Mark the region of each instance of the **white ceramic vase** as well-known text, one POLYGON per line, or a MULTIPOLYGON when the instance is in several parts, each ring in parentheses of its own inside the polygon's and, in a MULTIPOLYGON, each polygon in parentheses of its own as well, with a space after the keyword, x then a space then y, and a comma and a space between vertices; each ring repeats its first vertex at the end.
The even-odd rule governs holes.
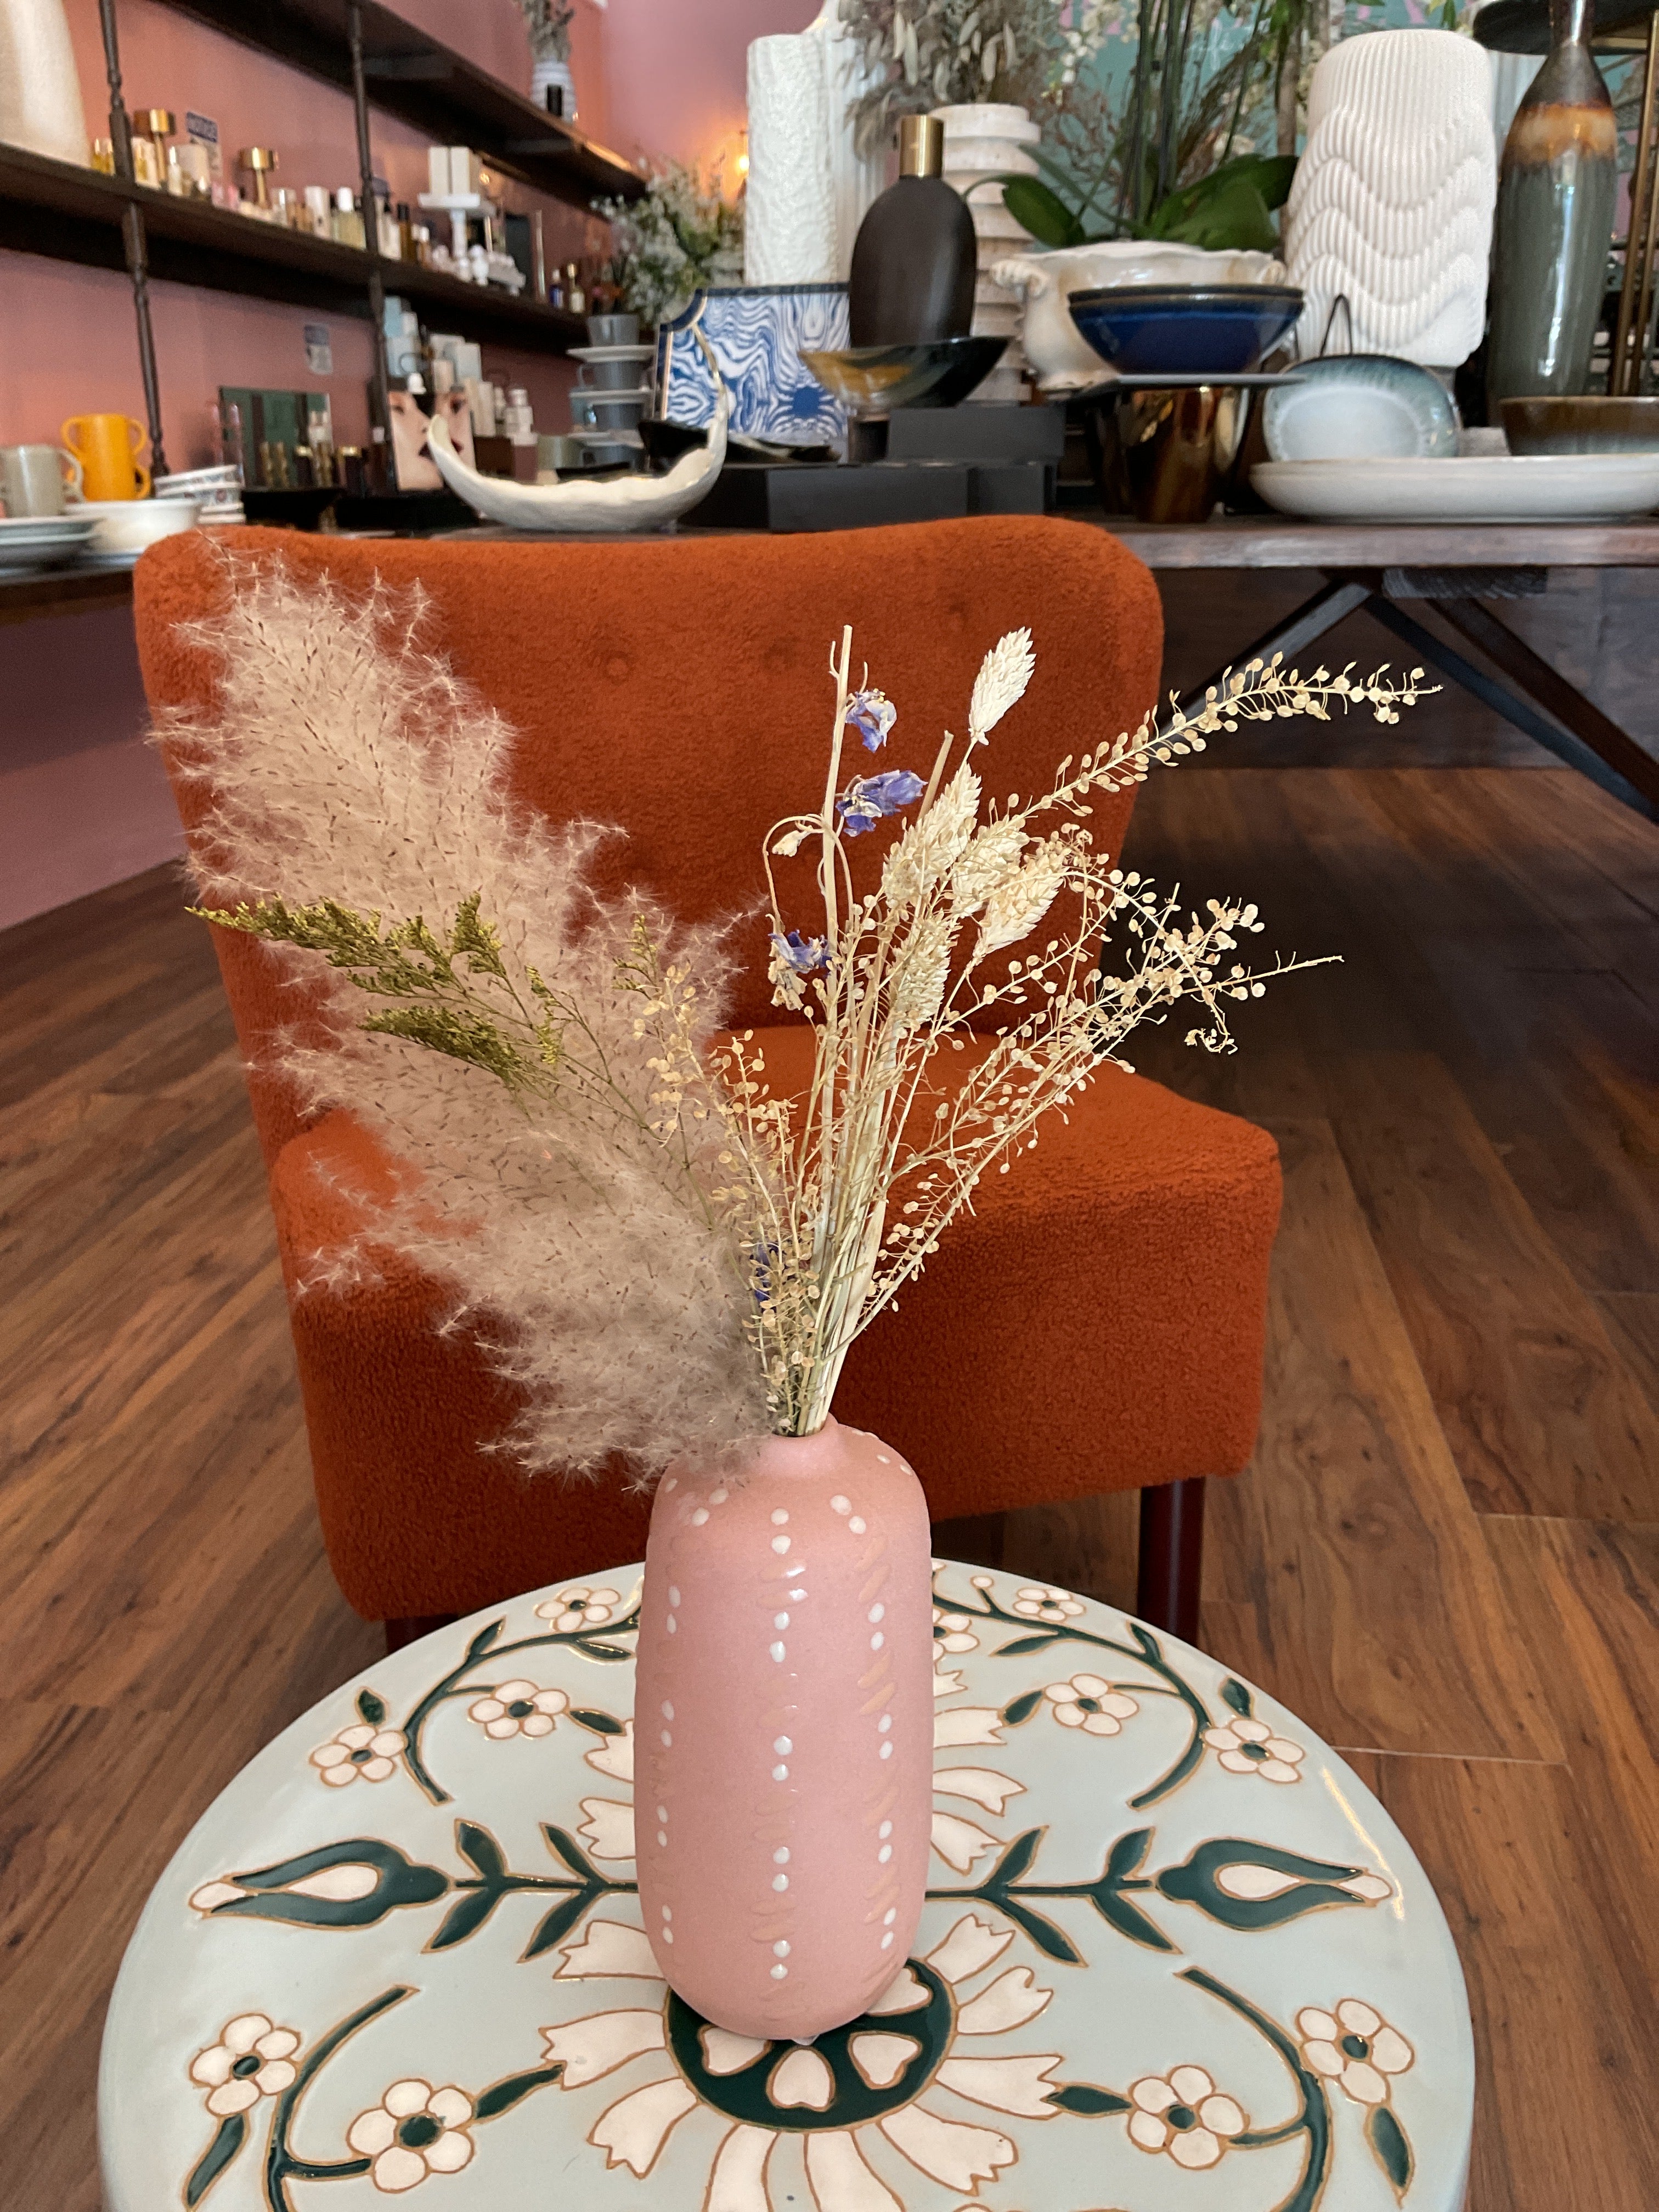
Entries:
POLYGON ((1489 57, 1472 40, 1445 31, 1413 28, 1370 33, 1340 42, 1323 56, 1314 70, 1309 100, 1307 138, 1281 226, 1289 279, 1308 296, 1297 335, 1304 356, 1317 353, 1334 301, 1345 295, 1352 315, 1352 350, 1390 355, 1430 367, 1454 368, 1474 349, 1483 332, 1497 168, 1489 57))
POLYGON ((1023 395, 1025 358, 1020 342, 1024 310, 1019 295, 998 282, 992 272, 1000 260, 1030 243, 1030 234, 1005 207, 1000 187, 983 180, 1002 173, 1037 174, 1037 164, 1028 149, 1040 139, 1040 128, 1024 108, 1010 103, 945 106, 932 112, 944 125, 944 179, 967 198, 978 242, 978 270, 972 333, 1007 337, 1011 342, 998 366, 971 396, 976 403, 1017 402, 1023 395))
POLYGON ((550 88, 558 87, 562 94, 558 119, 574 124, 577 114, 574 80, 568 59, 549 56, 536 58, 532 66, 530 94, 532 103, 539 108, 548 108, 547 94, 550 88))
POLYGON ((79 166, 89 166, 89 147, 77 71, 63 0, 0 0, 0 141, 79 166))
POLYGON ((756 39, 748 48, 747 93, 750 164, 745 193, 744 283, 766 287, 836 281, 838 265, 835 182, 832 171, 830 99, 823 42, 810 34, 779 34, 756 39))
POLYGON ((1087 344, 1069 313, 1069 296, 1076 291, 1120 286, 1283 283, 1284 265, 1269 253, 1243 250, 1212 251, 1181 244, 1128 240, 1104 241, 1076 247, 1011 253, 995 262, 991 273, 999 284, 1024 296, 1023 350, 1042 392, 1054 397, 1114 380, 1117 374, 1087 344))

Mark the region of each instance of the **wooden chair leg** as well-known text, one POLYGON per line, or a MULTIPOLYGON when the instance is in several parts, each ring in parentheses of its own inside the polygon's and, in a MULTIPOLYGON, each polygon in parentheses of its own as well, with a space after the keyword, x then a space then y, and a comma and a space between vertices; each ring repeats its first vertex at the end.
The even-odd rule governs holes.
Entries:
POLYGON ((389 1619, 384 1624, 388 1654, 393 1653, 429 1633, 453 1624, 461 1616, 442 1613, 436 1615, 389 1619))
POLYGON ((1198 1476, 1146 1489, 1141 1493, 1136 1613, 1150 1626, 1165 1630, 1188 1643, 1197 1643, 1199 1630, 1206 1479, 1198 1476))

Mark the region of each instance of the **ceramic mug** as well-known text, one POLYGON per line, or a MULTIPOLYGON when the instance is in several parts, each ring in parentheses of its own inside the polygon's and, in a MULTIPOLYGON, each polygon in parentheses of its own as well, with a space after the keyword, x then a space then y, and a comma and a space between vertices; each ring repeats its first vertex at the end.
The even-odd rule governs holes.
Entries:
POLYGON ((595 390, 634 390, 641 381, 640 364, 630 361, 582 362, 577 370, 576 383, 580 387, 595 390))
POLYGON ((77 500, 81 495, 82 478, 82 464, 72 455, 46 444, 0 447, 0 500, 9 518, 57 516, 64 513, 66 495, 77 500))
POLYGON ((587 317, 587 328, 590 344, 596 347, 633 346, 639 342, 640 318, 635 313, 611 313, 587 317))
POLYGON ((151 489, 151 474, 136 458, 148 438, 143 424, 124 415, 105 413, 68 418, 61 428, 64 444, 82 467, 85 497, 95 501, 129 500, 148 496, 151 489))

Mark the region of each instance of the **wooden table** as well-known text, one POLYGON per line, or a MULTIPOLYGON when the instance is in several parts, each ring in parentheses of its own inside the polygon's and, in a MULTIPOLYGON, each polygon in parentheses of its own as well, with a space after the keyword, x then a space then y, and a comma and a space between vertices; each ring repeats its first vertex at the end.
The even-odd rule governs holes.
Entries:
MULTIPOLYGON (((1659 762, 1547 662, 1492 610, 1491 599, 1533 595, 1545 588, 1551 568, 1659 567, 1659 522, 1423 525, 1304 522, 1281 517, 1227 517, 1202 526, 1154 525, 1093 514, 1076 518, 1083 526, 1106 529, 1154 570, 1313 569, 1327 579, 1321 590, 1231 660, 1235 666, 1280 652, 1291 661, 1347 616, 1363 607, 1421 659, 1638 812, 1659 820, 1659 762), (1503 673, 1502 682, 1428 629, 1400 604, 1414 600, 1431 603, 1439 617, 1503 673)), ((1202 684, 1182 704, 1202 697, 1202 684)))
POLYGON ((635 1879, 632 1715, 638 1569, 519 1599, 418 1640, 344 1686, 277 1738, 224 1790, 185 1842, 151 1897, 128 1951, 106 2020, 99 2130, 107 2212, 321 2212, 416 2189, 430 2211, 949 2212, 988 2200, 1053 2212, 1108 2204, 1181 2212, 1458 2212, 1464 2197, 1474 2081, 1469 2018, 1457 1956, 1435 1895, 1400 1830, 1356 1775, 1293 1716, 1191 1647, 1069 1593, 941 1562, 936 1579, 935 1805, 928 1902, 915 1955, 869 2016, 796 2050, 709 2030, 665 1987, 641 1929, 635 1879))

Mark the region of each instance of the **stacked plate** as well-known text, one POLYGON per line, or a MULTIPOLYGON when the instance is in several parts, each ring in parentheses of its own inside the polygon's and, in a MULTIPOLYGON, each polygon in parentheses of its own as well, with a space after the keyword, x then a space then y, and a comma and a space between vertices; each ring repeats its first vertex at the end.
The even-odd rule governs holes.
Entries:
POLYGON ((0 574, 15 575, 30 571, 59 568, 76 561, 95 529, 94 519, 79 514, 58 516, 0 519, 0 574))

